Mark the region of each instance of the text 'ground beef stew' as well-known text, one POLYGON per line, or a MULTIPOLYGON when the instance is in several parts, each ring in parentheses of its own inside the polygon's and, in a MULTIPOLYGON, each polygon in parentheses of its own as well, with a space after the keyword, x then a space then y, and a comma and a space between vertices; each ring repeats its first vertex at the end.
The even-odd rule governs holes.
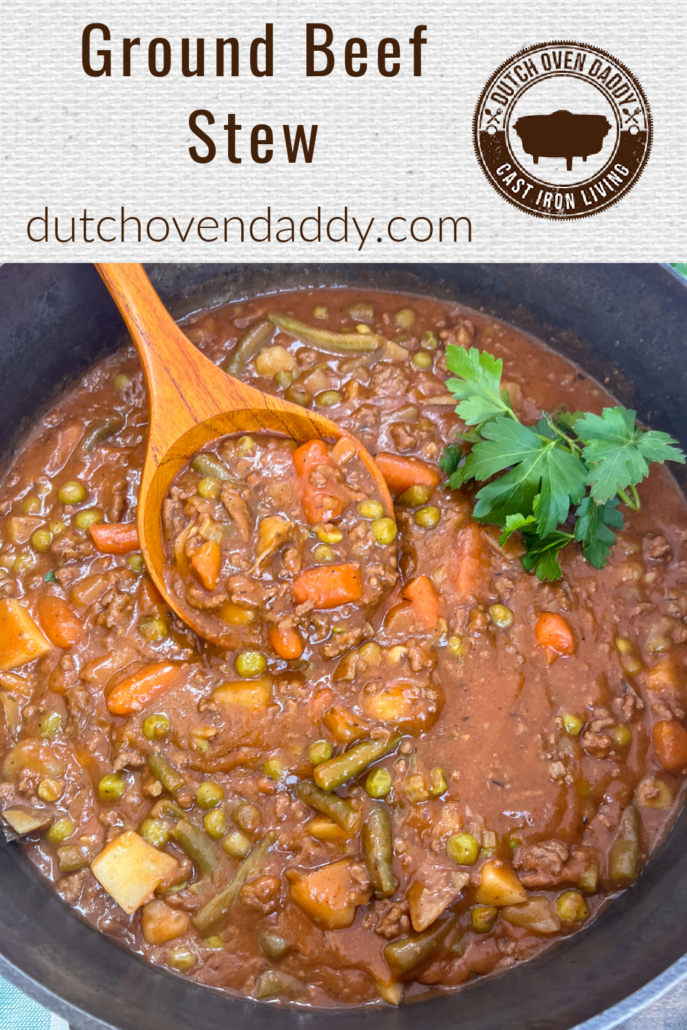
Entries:
POLYGON ((395 501, 397 536, 355 455, 322 443, 305 451, 277 437, 227 437, 199 454, 173 485, 164 512, 170 571, 187 604, 228 626, 231 647, 209 646, 170 614, 144 571, 134 523, 147 420, 144 384, 132 347, 96 365, 34 426, 5 475, 0 493, 0 683, 3 719, 2 807, 5 825, 65 901, 93 925, 155 964, 206 985, 255 997, 321 1006, 402 1001, 510 967, 587 924, 614 893, 632 885, 673 816, 687 762, 684 698, 687 627, 686 523, 684 501, 665 469, 654 469, 603 570, 593 568, 575 545, 561 552, 563 579, 549 584, 522 570, 523 538, 473 520, 473 487, 449 490, 437 462, 461 426, 447 385, 446 344, 474 345, 503 359, 509 401, 525 425, 558 406, 598 412, 610 401, 597 384, 537 342, 473 312, 421 298, 329 289, 258 299, 191 316, 185 330, 206 355, 246 381, 301 404, 318 406, 376 455, 395 501), (306 574, 323 582, 300 595, 297 583, 306 574), (321 507, 326 490, 341 503, 321 507))

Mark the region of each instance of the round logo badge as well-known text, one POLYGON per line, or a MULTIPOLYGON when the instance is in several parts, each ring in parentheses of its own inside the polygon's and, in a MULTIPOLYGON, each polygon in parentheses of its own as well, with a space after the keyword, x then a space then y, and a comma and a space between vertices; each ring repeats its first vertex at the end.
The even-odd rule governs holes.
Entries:
POLYGON ((607 52, 589 45, 569 42, 549 42, 524 49, 500 66, 488 81, 477 104, 474 122, 474 141, 478 159, 490 183, 509 202, 532 215, 554 219, 569 219, 591 216, 617 202, 635 185, 649 157, 653 128, 649 106, 639 81, 624 65, 607 52))

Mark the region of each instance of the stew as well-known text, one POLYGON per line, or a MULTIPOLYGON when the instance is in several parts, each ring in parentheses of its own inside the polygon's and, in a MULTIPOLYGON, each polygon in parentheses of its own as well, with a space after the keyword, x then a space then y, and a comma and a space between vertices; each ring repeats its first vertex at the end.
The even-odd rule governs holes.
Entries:
POLYGON ((261 999, 317 1006, 397 1003, 513 966, 588 924, 612 897, 633 884, 674 816, 687 766, 687 521, 683 499, 666 469, 654 468, 603 569, 593 568, 576 544, 561 551, 562 579, 545 583, 522 568, 523 538, 474 519, 474 485, 451 490, 437 463, 461 425, 447 387, 446 346, 475 346, 502 358, 509 402, 525 425, 558 406, 599 412, 610 399, 599 385, 541 343, 482 315, 431 299, 324 289, 259 298, 192 315, 183 327, 191 340, 232 374, 301 405, 320 407, 375 454, 395 501, 397 536, 354 452, 260 436, 221 439, 194 459, 173 484, 163 512, 172 585, 197 615, 222 620, 234 637, 224 649, 205 642, 169 612, 145 571, 134 523, 148 412, 142 374, 130 345, 96 365, 35 424, 5 472, 0 489, 0 685, 3 825, 58 894, 90 924, 151 962, 208 986, 261 999))

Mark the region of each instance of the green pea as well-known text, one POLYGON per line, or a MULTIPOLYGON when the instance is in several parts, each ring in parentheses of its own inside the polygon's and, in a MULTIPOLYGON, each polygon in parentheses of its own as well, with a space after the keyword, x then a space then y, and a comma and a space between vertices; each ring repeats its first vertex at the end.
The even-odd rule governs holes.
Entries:
POLYGON ((440 509, 434 506, 426 506, 417 510, 414 515, 414 521, 419 527, 429 529, 433 528, 441 521, 441 514, 440 509))
POLYGON ((444 769, 440 767, 436 767, 432 769, 430 776, 430 794, 434 796, 439 796, 446 792, 448 788, 448 786, 444 769))
POLYGON ((422 335, 420 339, 423 346, 426 350, 436 350, 439 346, 439 340, 436 333, 431 330, 427 330, 422 335))
POLYGON ((145 719, 142 725, 142 731, 145 737, 150 740, 156 740, 163 739, 169 731, 170 727, 170 720, 163 714, 152 714, 145 719))
POLYGON ((73 835, 75 827, 72 820, 67 815, 56 820, 48 829, 45 835, 46 839, 52 843, 61 843, 73 835))
POLYGON ((164 820, 150 817, 145 819, 139 828, 138 832, 147 842, 156 847, 161 848, 165 846, 169 840, 171 835, 171 826, 164 820))
POLYGON ((395 323, 399 328, 406 329, 410 329, 415 321, 415 312, 409 308, 403 308, 398 311, 395 316, 395 323))
POLYGON ((487 933, 491 930, 499 910, 493 906, 477 905, 471 909, 470 914, 471 928, 477 933, 487 933))
POLYGON ((49 522, 48 528, 51 533, 53 537, 58 536, 65 532, 67 528, 66 524, 60 520, 53 520, 49 522))
POLYGON ((187 948, 181 946, 171 949, 166 956, 166 962, 172 968, 180 972, 188 972, 196 965, 196 958, 191 951, 187 948))
POLYGON ((267 671, 267 659, 263 653, 256 651, 246 651, 237 655, 234 663, 237 674, 244 678, 248 678, 263 674, 267 671))
POLYGON ((35 515, 40 513, 41 505, 40 499, 34 495, 28 495, 21 501, 20 509, 23 514, 30 515, 35 515))
POLYGON ((564 729, 571 736, 578 736, 582 729, 584 724, 583 720, 579 717, 571 713, 565 713, 562 718, 564 729))
POLYGON ((44 528, 38 530, 32 535, 31 540, 32 547, 39 553, 44 553, 48 551, 52 542, 52 534, 48 529, 44 528))
POLYGON ((513 612, 508 608, 501 604, 494 604, 489 609, 489 614, 492 622, 499 628, 508 628, 513 625, 514 617, 513 612))
POLYGON ((138 630, 145 639, 151 642, 158 642, 164 639, 168 636, 168 628, 164 619, 158 615, 153 616, 145 616, 138 624, 138 630))
POLYGON ((621 723, 615 727, 611 728, 608 733, 615 745, 622 748, 630 746, 633 736, 631 728, 626 724, 621 723))
POLYGON ((464 832, 450 837, 446 844, 446 851, 449 858, 457 864, 470 866, 474 864, 479 856, 480 848, 480 844, 471 834, 464 832))
POLYGON ((319 393, 315 396, 315 403, 319 406, 329 407, 340 403, 342 396, 340 392, 335 390, 327 390, 319 393))
POLYGON ((209 836, 215 839, 220 839, 227 833, 227 822, 225 812, 220 808, 215 808, 205 813, 203 820, 204 827, 209 836))
POLYGON ((315 534, 320 541, 327 544, 335 544, 340 543, 343 538, 343 533, 338 527, 331 525, 320 526, 315 529, 315 534))
POLYGON ((325 306, 316 306, 313 310, 313 317, 319 320, 326 320, 329 316, 328 308, 325 306))
POLYGON ((74 520, 77 527, 82 530, 87 530, 92 526, 103 522, 104 517, 102 512, 98 509, 88 509, 77 512, 74 520))
POLYGON ((432 356, 421 350, 414 354, 411 360, 414 366, 419 369, 425 369, 431 367, 433 360, 432 356))
POLYGON ((301 407, 310 407, 312 403, 312 396, 308 390, 297 382, 291 384, 286 391, 285 395, 285 399, 301 407))
POLYGON ((395 522, 392 518, 386 517, 377 519, 371 523, 371 530, 374 538, 378 544, 383 545, 391 544, 395 539, 397 535, 397 530, 395 522))
POLYGON ((62 716, 57 712, 51 712, 44 715, 41 719, 38 727, 40 736, 46 739, 52 740, 60 732, 62 724, 62 716))
POLYGON ((203 944, 205 948, 213 950, 218 950, 224 948, 224 941, 219 935, 213 935, 204 939, 203 944))
POLYGON ((382 798, 389 794, 392 784, 392 778, 387 769, 380 767, 370 771, 365 782, 365 789, 369 796, 375 798, 382 798))
POLYGON ((115 389, 121 392, 127 388, 132 382, 131 376, 125 373, 118 373, 114 379, 114 385, 115 389))
POLYGON ((198 485, 197 490, 199 496, 205 499, 210 499, 215 500, 219 498, 221 493, 221 487, 219 481, 211 477, 206 477, 201 479, 198 485))
POLYGON ((39 784, 37 790, 38 796, 43 800, 49 803, 54 803, 59 799, 63 792, 63 785, 57 780, 45 778, 39 784))
POLYGON ((326 544, 318 544, 313 551, 313 556, 318 563, 328 563, 333 561, 335 556, 331 547, 326 544))
POLYGON ((105 801, 115 801, 120 799, 126 791, 126 783, 122 777, 118 774, 107 774, 100 779, 98 786, 98 792, 101 799, 105 801))
POLYGON ((87 494, 86 488, 82 482, 78 480, 68 481, 61 485, 58 491, 58 499, 60 503, 67 505, 71 505, 83 503, 86 498, 87 494))
POLYGON ((449 649, 455 657, 460 657, 463 653, 463 637, 456 635, 454 635, 447 638, 447 645, 449 649))
POLYGON ((589 910, 583 897, 578 891, 568 890, 559 895, 556 900, 556 908, 559 916, 562 921, 568 923, 577 923, 585 921, 589 915, 589 910))
POLYGON ((209 781, 205 781, 198 786, 195 795, 195 799, 199 806, 206 809, 215 808, 222 800, 224 796, 224 792, 220 786, 213 782, 209 781))
POLYGON ((222 843, 222 847, 226 854, 235 858, 242 858, 246 856, 250 849, 250 842, 246 836, 242 833, 236 831, 229 834, 222 843))
POLYGON ((413 485, 401 493, 395 500, 395 505, 415 507, 426 504, 430 499, 432 492, 432 488, 424 485, 413 485))
POLYGON ((256 446, 255 441, 251 435, 244 435, 237 441, 237 447, 240 453, 245 456, 253 452, 256 446))
POLYGON ((326 740, 319 740, 310 745, 308 749, 308 759, 313 766, 317 766, 328 760, 332 757, 333 753, 332 745, 326 740))
POLYGON ((384 514, 384 507, 382 503, 373 499, 368 499, 358 504, 358 513, 364 518, 373 520, 381 518, 384 514))
POLYGON ((284 767, 282 762, 277 759, 268 759, 263 766, 263 774, 268 777, 276 781, 278 781, 284 774, 284 767))
POLYGON ((22 575, 21 574, 28 571, 33 568, 36 562, 36 559, 34 555, 30 553, 17 555, 12 564, 12 571, 16 574, 22 575))
POLYGON ((127 566, 129 569, 137 574, 142 574, 145 570, 145 562, 141 553, 136 553, 127 558, 127 566))

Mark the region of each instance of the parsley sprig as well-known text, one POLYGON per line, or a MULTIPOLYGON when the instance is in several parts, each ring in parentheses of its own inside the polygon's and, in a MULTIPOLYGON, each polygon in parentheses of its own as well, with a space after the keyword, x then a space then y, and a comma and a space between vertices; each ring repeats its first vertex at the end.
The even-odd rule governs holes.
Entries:
POLYGON ((503 526, 502 544, 516 531, 521 531, 525 542, 524 568, 537 574, 540 580, 556 580, 562 575, 557 555, 572 541, 580 544, 587 562, 599 569, 605 565, 623 522, 621 504, 638 511, 640 504, 637 486, 648 474, 650 464, 670 460, 685 463, 685 456, 669 433, 638 428, 635 411, 620 407, 604 408, 601 415, 563 410, 544 414, 534 426, 523 425, 513 410, 507 391, 501 385, 503 362, 487 352, 449 344, 446 354, 447 367, 454 375, 446 385, 458 402, 456 411, 468 429, 446 448, 440 464, 454 490, 471 480, 484 483, 476 494, 475 519, 503 526))

